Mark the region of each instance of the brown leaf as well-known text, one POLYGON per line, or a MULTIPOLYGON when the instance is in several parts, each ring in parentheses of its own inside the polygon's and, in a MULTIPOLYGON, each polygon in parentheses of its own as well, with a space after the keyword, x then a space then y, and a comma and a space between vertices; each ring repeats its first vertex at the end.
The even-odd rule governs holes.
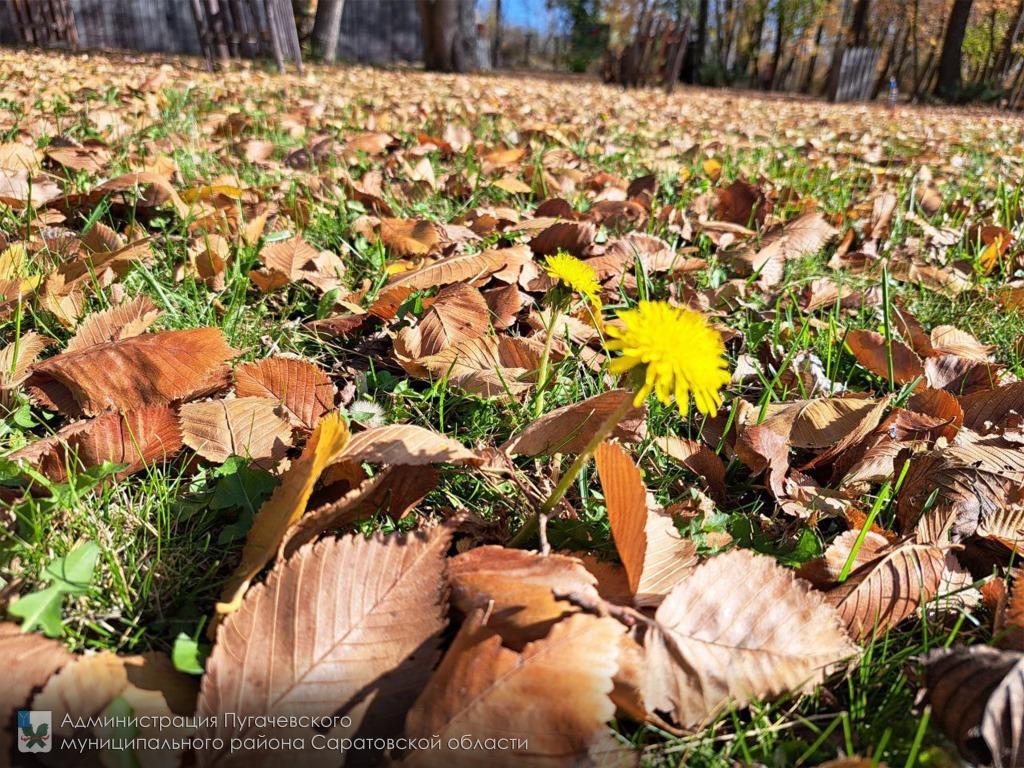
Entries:
POLYGON ((220 328, 197 328, 141 335, 113 342, 105 342, 76 351, 59 354, 33 366, 26 385, 31 395, 46 407, 71 415, 94 415, 107 408, 129 411, 148 405, 161 404, 187 398, 203 388, 217 373, 225 361, 238 353, 226 343, 220 328))
POLYGON ((577 614, 555 625, 546 638, 527 644, 520 654, 502 646, 501 636, 486 626, 479 611, 466 621, 434 676, 409 712, 405 726, 408 738, 441 736, 441 750, 415 750, 409 757, 410 768, 464 766, 520 768, 615 764, 616 753, 622 751, 609 736, 605 723, 614 716, 615 708, 610 698, 622 626, 612 619, 577 614), (464 749, 447 747, 449 739, 472 733, 478 740, 516 735, 522 740, 523 748, 497 751, 480 748, 464 749))
POLYGON ((652 622, 644 628, 641 639, 647 661, 642 694, 649 710, 672 713, 678 723, 686 728, 706 721, 730 705, 741 707, 756 699, 775 696, 790 690, 808 690, 823 680, 826 672, 858 651, 846 636, 837 614, 820 596, 769 557, 737 550, 709 559, 675 587, 659 607, 652 622))
POLYGON ((106 342, 114 342, 137 336, 145 332, 162 314, 147 296, 142 295, 133 300, 86 317, 79 326, 75 334, 67 343, 66 352, 76 352, 106 342))
POLYGON ((705 445, 689 439, 672 436, 667 436, 656 440, 658 447, 672 458, 694 473, 706 480, 708 489, 717 502, 724 500, 726 494, 725 479, 725 467, 720 457, 705 445))
POLYGON ((1016 449, 997 445, 969 444, 934 450, 913 458, 897 498, 897 520, 902 531, 911 531, 917 524, 920 541, 940 544, 948 538, 957 541, 973 534, 1003 506, 1011 489, 1024 484, 1024 453, 1016 449))
POLYGON ((992 389, 965 395, 959 399, 963 412, 963 426, 979 432, 988 432, 994 427, 1003 425, 1009 417, 1024 415, 1024 382, 1016 382, 992 389))
POLYGON ((980 362, 987 362, 994 347, 982 344, 971 334, 950 325, 942 325, 934 328, 930 335, 930 342, 935 353, 940 355, 948 354, 980 362))
POLYGON ((187 403, 180 410, 182 436, 183 442, 201 456, 215 463, 222 463, 232 456, 254 459, 271 459, 275 461, 283 458, 291 441, 291 426, 282 413, 275 399, 261 397, 241 397, 236 398, 187 403))
POLYGON ((30 331, 0 349, 0 389, 5 390, 13 389, 23 383, 28 376, 30 367, 52 340, 30 331))
POLYGON ((572 604, 554 596, 573 594, 597 598, 596 579, 577 558, 553 553, 545 557, 532 552, 495 546, 484 546, 472 549, 452 559, 449 564, 448 574, 452 589, 452 604, 468 617, 477 609, 488 609, 487 627, 501 635, 505 645, 519 649, 525 644, 545 637, 553 625, 579 611, 572 604))
POLYGON ((411 466, 440 463, 479 464, 481 460, 477 453, 466 448, 456 440, 422 427, 410 424, 397 424, 371 428, 352 435, 347 445, 337 459, 346 461, 411 466))
POLYGON ((26 459, 45 475, 56 482, 67 480, 69 466, 88 469, 106 462, 128 465, 116 477, 121 478, 142 470, 154 462, 166 461, 178 453, 183 443, 176 410, 165 405, 143 407, 126 413, 106 412, 93 419, 70 423, 54 435, 32 443, 9 456, 13 460, 26 459))
MULTIPOLYGON (((239 609, 221 625, 199 697, 198 714, 217 717, 216 725, 201 735, 225 740, 263 736, 305 738, 308 751, 301 752, 303 765, 338 765, 338 752, 312 749, 313 728, 266 728, 256 725, 243 728, 228 722, 223 713, 228 711, 252 715, 308 717, 343 712, 353 723, 335 736, 385 736, 400 733, 405 711, 426 682, 437 657, 445 616, 444 556, 452 531, 441 525, 430 531, 366 538, 359 534, 306 545, 270 573, 265 582, 248 591, 239 609)), ((200 765, 278 765, 281 754, 253 748, 200 752, 200 765)))
MULTIPOLYGON (((500 448, 510 455, 533 456, 556 453, 575 454, 581 452, 605 419, 620 407, 625 400, 634 398, 632 392, 619 389, 610 390, 576 403, 556 409, 531 422, 527 427, 504 443, 500 448)), ((630 410, 614 429, 610 436, 624 442, 638 442, 646 434, 645 407, 641 406, 630 410)))
POLYGON ((520 252, 514 248, 493 249, 471 254, 458 254, 435 262, 417 270, 399 274, 388 284, 389 288, 404 286, 417 290, 443 286, 465 281, 472 282, 480 278, 488 276, 504 268, 509 263, 509 259, 520 252))
MULTIPOLYGON (((394 521, 400 520, 437 486, 437 472, 430 465, 424 466, 395 466, 385 468, 371 478, 366 479, 335 500, 324 503, 303 515, 287 532, 281 547, 281 556, 288 557, 299 547, 327 530, 342 529, 378 514, 385 514, 394 521)), ((334 464, 328 471, 340 465, 334 464)))
POLYGON ((905 544, 893 547, 870 549, 875 556, 850 574, 847 580, 826 593, 826 598, 839 612, 852 636, 859 639, 882 636, 937 595, 945 566, 945 554, 941 549, 928 545, 905 544))
POLYGON ((531 387, 535 369, 532 361, 523 358, 523 350, 515 344, 516 340, 505 337, 498 339, 492 336, 483 336, 453 346, 436 355, 425 357, 418 361, 431 376, 439 378, 446 378, 450 384, 472 393, 487 397, 514 396, 521 394, 531 387))
POLYGON ((568 221, 554 223, 538 234, 529 242, 529 246, 534 253, 542 256, 555 254, 561 249, 573 255, 579 257, 586 255, 596 236, 596 227, 591 222, 577 222, 568 221))
POLYGON ((488 328, 488 310, 486 302, 478 290, 464 283, 458 283, 441 289, 430 307, 424 315, 419 326, 421 347, 420 356, 433 355, 459 342, 484 335, 488 328))
POLYGON ((306 445, 300 457, 292 463, 271 496, 260 508, 249 531, 240 563, 224 587, 222 601, 216 605, 218 614, 228 614, 238 609, 249 583, 275 555, 285 538, 287 531, 302 515, 316 483, 325 468, 336 461, 348 442, 349 434, 346 424, 336 411, 322 418, 306 445))
POLYGON ((764 193, 756 186, 738 178, 729 187, 716 189, 717 201, 715 208, 715 218, 721 221, 747 226, 756 226, 764 222, 765 215, 771 210, 771 204, 767 202, 764 193))
POLYGON ((1024 764, 1024 719, 1021 708, 1024 701, 1024 654, 998 650, 983 646, 934 650, 923 659, 927 702, 932 706, 934 722, 954 741, 966 759, 982 764, 992 764, 1000 768, 1018 768, 1024 764))
MULTIPOLYGON (((103 735, 102 726, 92 726, 84 733, 66 721, 102 715, 116 698, 122 699, 139 719, 191 718, 195 711, 197 684, 194 678, 176 671, 170 659, 165 654, 149 653, 139 656, 118 656, 108 651, 77 657, 75 661, 63 667, 32 700, 31 709, 51 711, 54 726, 52 735, 65 738, 103 735)), ((193 732, 189 725, 172 725, 168 727, 146 726, 139 729, 140 738, 164 737, 168 746, 155 750, 139 749, 137 755, 143 765, 172 765, 180 761, 182 752, 169 745, 173 739, 188 736, 193 732)), ((107 760, 116 752, 99 752, 99 762, 107 760)))
POLYGON ((345 270, 344 265, 338 256, 328 251, 321 251, 309 244, 300 235, 286 240, 275 242, 263 248, 259 255, 265 270, 250 272, 250 277, 262 291, 267 292, 275 289, 289 282, 306 281, 322 292, 326 292, 340 286, 345 270))
POLYGON ((443 239, 442 230, 433 222, 426 220, 413 220, 389 218, 381 218, 379 234, 381 240, 392 255, 397 257, 422 256, 439 249, 443 239))
POLYGON ((334 409, 335 388, 324 371, 309 361, 285 357, 273 357, 236 366, 234 370, 235 392, 240 397, 263 397, 275 399, 286 411, 293 424, 312 430, 324 414, 334 409))
POLYGON ((782 280, 784 266, 787 261, 818 252, 821 248, 838 234, 819 212, 809 212, 770 230, 762 237, 759 249, 749 248, 737 254, 733 259, 733 267, 742 275, 758 274, 761 284, 767 286, 775 285, 782 280))
POLYGON ((0 624, 0 655, 10 667, 10 675, 0 698, 0 760, 7 761, 13 746, 11 735, 16 733, 15 724, 15 711, 22 709, 27 709, 35 691, 41 689, 50 678, 73 659, 61 643, 36 634, 22 633, 17 624, 4 622, 0 624))
POLYGON ((464 283, 457 283, 441 289, 417 326, 403 329, 395 343, 396 356, 401 364, 413 375, 426 376, 426 370, 418 361, 422 358, 438 354, 454 345, 484 336, 489 328, 489 311, 485 300, 478 290, 464 283))
MULTIPOLYGON (((887 380, 889 375, 887 344, 884 336, 874 331, 857 330, 847 333, 846 342, 852 351, 858 362, 874 374, 887 380)), ((925 374, 924 366, 916 354, 902 342, 894 339, 891 343, 891 351, 893 362, 893 381, 899 384, 907 384, 918 378, 924 378, 925 374)))
POLYGON ((1004 636, 999 644, 1001 648, 1024 652, 1024 568, 1017 568, 1014 572, 1014 580, 1002 615, 1004 636))
POLYGON ((658 605, 667 593, 692 571, 697 561, 695 543, 681 537, 675 527, 672 516, 660 510, 649 508, 646 491, 638 467, 619 444, 604 442, 596 450, 595 459, 615 545, 625 569, 635 604, 642 606, 658 605))

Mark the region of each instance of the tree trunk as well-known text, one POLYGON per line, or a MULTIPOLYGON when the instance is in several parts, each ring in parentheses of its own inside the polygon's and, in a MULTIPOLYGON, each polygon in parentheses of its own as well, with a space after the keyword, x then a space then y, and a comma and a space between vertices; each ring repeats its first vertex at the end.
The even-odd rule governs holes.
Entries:
POLYGON ((954 0, 947 26, 938 68, 938 77, 935 90, 936 95, 947 100, 955 98, 959 91, 961 84, 962 47, 972 6, 974 0, 954 0))
POLYGON ((1005 80, 1012 55, 1012 50, 1024 21, 1024 0, 1020 0, 1014 12, 1000 46, 999 53, 993 68, 993 74, 1001 86, 1005 80))
POLYGON ((319 0, 317 7, 312 36, 313 47, 316 55, 324 61, 333 63, 336 59, 342 18, 345 0, 319 0))
POLYGON ((776 81, 779 71, 779 66, 782 54, 786 21, 783 0, 777 0, 776 5, 776 24, 774 48, 771 61, 769 72, 765 78, 764 85, 765 90, 770 90, 775 87, 776 81))
POLYGON ((868 14, 870 7, 870 0, 857 0, 854 7, 850 38, 854 47, 863 47, 867 45, 869 36, 868 14))
POLYGON ((751 76, 754 81, 758 80, 760 54, 766 14, 767 16, 767 0, 758 0, 757 9, 752 37, 751 38, 748 52, 744 64, 751 67, 751 76))
POLYGON ((477 67, 475 19, 475 5, 473 0, 417 0, 417 7, 421 17, 424 51, 424 63, 427 70, 446 72, 469 72, 477 67))
POLYGON ((695 82, 700 82, 700 72, 703 62, 708 40, 709 4, 709 0, 700 0, 698 15, 698 24, 693 61, 694 78, 695 82))
POLYGON ((500 65, 500 56, 502 41, 502 15, 501 0, 495 0, 494 7, 494 26, 491 47, 491 67, 497 69, 500 65))
POLYGON ((820 47, 824 30, 824 22, 819 22, 815 36, 813 49, 807 67, 802 88, 802 92, 809 94, 812 92, 813 81, 820 47))

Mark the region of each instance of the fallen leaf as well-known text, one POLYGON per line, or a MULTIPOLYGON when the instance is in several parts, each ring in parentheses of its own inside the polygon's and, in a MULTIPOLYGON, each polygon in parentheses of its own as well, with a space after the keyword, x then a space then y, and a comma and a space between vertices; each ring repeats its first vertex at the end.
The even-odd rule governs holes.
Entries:
POLYGON ((612 765, 623 750, 610 736, 606 724, 614 715, 615 707, 609 697, 617 664, 618 640, 624 629, 614 620, 577 614, 553 626, 546 638, 527 644, 520 654, 502 646, 501 636, 486 626, 479 611, 467 619, 437 671, 410 710, 405 724, 408 738, 441 737, 441 750, 416 750, 407 758, 411 766, 537 766, 612 765), (449 739, 472 733, 478 740, 515 735, 522 741, 520 747, 497 751, 474 747, 469 749, 448 747, 449 739))
POLYGON ((216 605, 217 614, 230 614, 238 609, 249 583, 274 556, 284 539, 288 529, 302 516, 315 484, 326 467, 338 460, 349 439, 348 429, 338 413, 333 412, 323 417, 308 441, 300 457, 293 462, 272 495, 259 509, 247 537, 240 563, 225 585, 222 595, 222 601, 216 605))
POLYGON ((409 466, 440 463, 467 464, 479 464, 481 460, 477 453, 466 448, 456 440, 422 427, 409 424, 398 424, 371 428, 352 435, 347 445, 339 455, 337 460, 346 461, 409 466))
MULTIPOLYGON (((504 443, 500 448, 510 455, 533 456, 558 453, 573 454, 581 452, 607 417, 617 410, 625 400, 634 398, 632 392, 620 389, 608 391, 582 401, 556 409, 531 422, 527 427, 504 443)), ((645 418, 645 407, 630 409, 617 425, 609 436, 624 442, 637 442, 642 439, 646 431, 645 418)))
POLYGON ((217 373, 225 361, 237 354, 225 341, 222 331, 217 328, 197 328, 141 335, 112 342, 105 342, 57 355, 33 366, 26 382, 27 389, 43 406, 71 415, 94 415, 108 408, 129 411, 148 405, 167 403, 186 398, 202 389, 217 373))
POLYGON ((309 361, 285 357, 273 357, 236 366, 233 373, 236 393, 239 397, 262 397, 275 399, 284 409, 294 425, 312 430, 324 414, 334 409, 335 388, 325 372, 309 361))
MULTIPOLYGON (((353 722, 325 732, 339 737, 370 737, 400 734, 406 710, 427 681, 439 654, 440 635, 445 625, 444 557, 452 530, 440 525, 428 531, 366 538, 359 534, 307 544, 273 569, 264 582, 247 592, 238 610, 223 620, 204 678, 197 713, 216 718, 216 725, 201 734, 229 744, 233 738, 244 739, 262 736, 305 738, 306 750, 293 751, 308 765, 338 765, 338 752, 315 748, 310 739, 321 729, 306 727, 267 727, 257 721, 247 727, 222 715, 228 711, 257 716, 318 717, 341 711, 353 722)), ((246 746, 199 752, 199 765, 278 765, 281 757, 270 750, 246 746)), ((332 417, 321 422, 321 431, 332 417)), ((359 756, 350 750, 347 759, 359 756)))
POLYGON ((934 722, 954 741, 966 759, 982 764, 991 764, 1004 768, 1017 768, 1024 760, 1024 719, 1021 715, 1021 703, 1024 699, 1024 654, 997 650, 983 646, 934 650, 923 659, 927 702, 932 706, 934 722))
POLYGON ((838 614, 817 594, 771 558, 738 550, 714 557, 699 566, 664 599, 640 639, 646 657, 642 691, 648 710, 671 713, 678 724, 688 728, 705 722, 729 706, 742 707, 756 699, 776 696, 791 690, 806 691, 823 680, 827 672, 856 654, 857 650, 844 633, 838 614))
POLYGON ((211 400, 184 404, 180 410, 182 441, 201 456, 215 463, 222 463, 232 456, 258 460, 262 459, 281 460, 291 442, 291 427, 274 399, 261 397, 240 397, 232 399, 211 400))
POLYGON ((638 606, 658 605, 669 592, 692 571, 697 562, 695 543, 681 537, 675 527, 672 516, 660 510, 649 508, 646 491, 638 467, 619 444, 604 442, 598 448, 594 456, 604 497, 614 542, 626 572, 630 589, 638 606))

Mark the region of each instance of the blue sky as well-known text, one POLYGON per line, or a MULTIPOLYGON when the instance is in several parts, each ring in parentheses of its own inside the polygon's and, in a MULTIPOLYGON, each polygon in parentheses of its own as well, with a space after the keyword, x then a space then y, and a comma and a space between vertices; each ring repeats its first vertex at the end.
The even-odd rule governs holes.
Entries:
MULTIPOLYGON (((539 30, 546 29, 553 20, 546 6, 546 0, 502 0, 502 15, 505 24, 512 26, 524 26, 539 30)), ((480 11, 484 16, 493 12, 493 0, 477 0, 480 11)))

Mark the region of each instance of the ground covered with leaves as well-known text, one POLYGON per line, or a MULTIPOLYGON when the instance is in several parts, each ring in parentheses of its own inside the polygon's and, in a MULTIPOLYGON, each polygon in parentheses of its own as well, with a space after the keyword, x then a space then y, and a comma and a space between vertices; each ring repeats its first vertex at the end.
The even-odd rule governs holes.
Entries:
POLYGON ((622 91, 582 79, 447 76, 341 68, 283 77, 255 67, 209 74, 186 61, 0 54, 0 398, 4 411, 0 495, 0 652, 9 669, 0 707, 2 764, 39 733, 14 725, 17 709, 54 711, 53 739, 92 738, 74 765, 281 764, 276 739, 304 745, 310 764, 518 765, 957 765, 960 760, 1024 766, 1024 571, 1013 571, 1024 528, 1024 277, 1021 121, 995 113, 826 104, 725 92, 622 91), (176 717, 175 744, 135 743, 133 757, 103 739, 162 737, 137 715, 176 717))

